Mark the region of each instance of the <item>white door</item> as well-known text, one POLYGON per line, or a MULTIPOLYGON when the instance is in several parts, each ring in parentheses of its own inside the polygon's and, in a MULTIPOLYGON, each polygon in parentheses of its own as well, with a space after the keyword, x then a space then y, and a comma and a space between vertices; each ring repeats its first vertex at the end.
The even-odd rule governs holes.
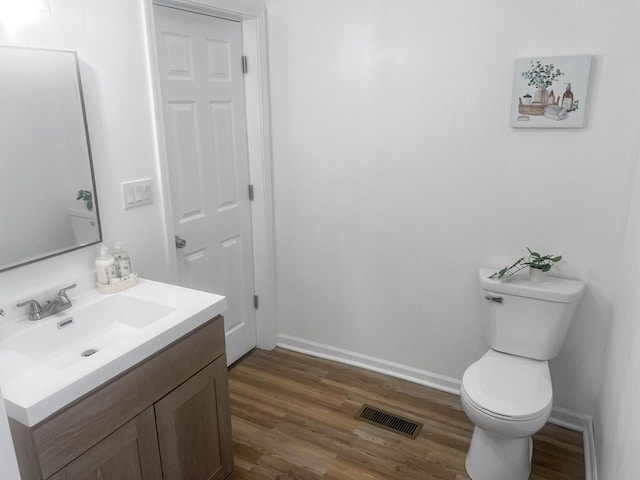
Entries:
POLYGON ((183 286, 225 295, 228 303, 225 319, 227 362, 231 363, 256 346, 256 331, 250 202, 248 190, 249 180, 242 56, 242 25, 238 22, 156 5, 154 10, 169 172, 169 178, 175 233, 186 242, 186 247, 177 249, 180 281, 183 286))

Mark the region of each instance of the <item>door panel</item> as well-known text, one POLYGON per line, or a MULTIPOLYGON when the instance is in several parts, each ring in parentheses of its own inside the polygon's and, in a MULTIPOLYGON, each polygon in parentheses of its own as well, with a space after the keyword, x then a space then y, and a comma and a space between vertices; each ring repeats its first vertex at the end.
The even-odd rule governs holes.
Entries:
POLYGON ((149 407, 132 420, 83 454, 62 470, 53 476, 50 480, 156 480, 162 477, 155 420, 153 407, 149 407))
POLYGON ((190 479, 199 480, 217 480, 226 478, 233 469, 233 460, 228 395, 228 386, 225 359, 221 357, 155 404, 158 435, 164 478, 168 480, 190 479))
POLYGON ((241 23, 155 5, 154 9, 169 171, 169 178, 175 233, 187 242, 186 247, 177 251, 180 281, 183 286, 225 295, 228 301, 225 323, 228 362, 233 362, 256 345, 255 312, 253 306, 254 292, 250 202, 248 196, 249 177, 243 80, 242 75, 242 32, 241 23))

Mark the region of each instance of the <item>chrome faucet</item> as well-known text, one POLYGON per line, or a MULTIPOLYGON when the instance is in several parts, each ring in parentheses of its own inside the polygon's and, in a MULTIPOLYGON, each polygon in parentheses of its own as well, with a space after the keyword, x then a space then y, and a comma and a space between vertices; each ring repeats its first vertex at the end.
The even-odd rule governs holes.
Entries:
POLYGON ((61 289, 53 300, 47 301, 43 308, 38 301, 32 299, 18 304, 15 306, 20 307, 28 306, 28 319, 32 321, 42 319, 71 307, 72 303, 66 292, 71 289, 77 287, 76 283, 75 283, 67 287, 61 289))

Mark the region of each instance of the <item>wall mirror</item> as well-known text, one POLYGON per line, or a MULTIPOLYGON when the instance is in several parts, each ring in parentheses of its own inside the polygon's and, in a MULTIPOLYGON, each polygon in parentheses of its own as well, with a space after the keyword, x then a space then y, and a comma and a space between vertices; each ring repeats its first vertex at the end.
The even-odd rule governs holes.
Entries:
POLYGON ((92 162, 76 52, 28 48, 0 46, 0 272, 5 270, 97 243, 102 241, 92 162))

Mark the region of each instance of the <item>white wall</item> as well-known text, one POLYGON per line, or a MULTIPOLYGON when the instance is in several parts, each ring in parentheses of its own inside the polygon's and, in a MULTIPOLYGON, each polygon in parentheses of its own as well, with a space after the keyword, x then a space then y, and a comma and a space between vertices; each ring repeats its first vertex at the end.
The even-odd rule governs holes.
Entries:
POLYGON ((638 293, 640 286, 640 253, 638 249, 640 242, 640 169, 636 175, 635 188, 624 247, 622 251, 622 262, 616 284, 619 290, 614 303, 613 318, 609 339, 605 349, 602 388, 599 395, 598 407, 595 418, 599 474, 601 479, 629 479, 637 477, 640 466, 640 440, 637 429, 640 424, 640 357, 640 297, 638 293))
MULTIPOLYGON (((78 51, 97 186, 97 192, 105 242, 125 241, 135 270, 142 276, 159 280, 169 280, 164 240, 163 213, 159 184, 155 138, 154 134, 147 48, 142 1, 120 0, 54 0, 50 17, 41 17, 29 24, 13 29, 6 28, 0 22, 0 44, 27 46, 78 51), (120 182, 146 177, 154 178, 157 196, 154 205, 123 211, 120 182)), ((9 317, 15 313, 14 301, 48 290, 52 291, 77 280, 87 289, 93 281, 95 247, 82 250, 0 274, 0 308, 10 311, 9 317)))
POLYGON ((633 0, 570 2, 519 2, 458 0, 450 2, 358 0, 268 0, 273 117, 279 329, 280 333, 460 379, 465 368, 487 349, 478 325, 476 273, 479 266, 503 266, 525 253, 525 246, 564 256, 555 273, 585 280, 588 285, 561 355, 551 363, 556 405, 591 415, 595 413, 600 382, 602 355, 611 319, 614 288, 638 151, 637 137, 639 98, 635 79, 640 69, 637 28, 638 8, 633 0), (508 124, 515 57, 579 54, 594 55, 585 129, 571 130, 513 130, 508 124))

